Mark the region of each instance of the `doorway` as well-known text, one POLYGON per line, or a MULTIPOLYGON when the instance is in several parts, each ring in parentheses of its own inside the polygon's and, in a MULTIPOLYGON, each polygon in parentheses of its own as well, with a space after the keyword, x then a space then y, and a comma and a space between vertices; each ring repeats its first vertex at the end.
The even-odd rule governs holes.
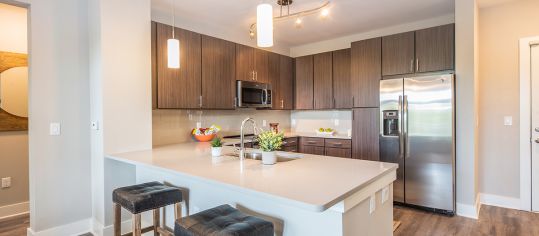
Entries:
POLYGON ((531 58, 530 56, 531 73, 531 132, 531 149, 532 171, 532 211, 539 212, 539 44, 530 44, 531 58))
POLYGON ((0 0, 0 184, 0 235, 26 235, 26 230, 29 226, 29 166, 28 121, 28 14, 27 8, 4 3, 0 0))

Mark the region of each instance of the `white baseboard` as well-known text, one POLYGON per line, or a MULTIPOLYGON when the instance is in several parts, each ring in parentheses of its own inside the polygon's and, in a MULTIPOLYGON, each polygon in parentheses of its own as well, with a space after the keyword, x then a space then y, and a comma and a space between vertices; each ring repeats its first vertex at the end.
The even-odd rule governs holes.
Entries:
POLYGON ((0 207, 0 220, 3 219, 12 217, 24 214, 27 214, 29 211, 29 202, 23 202, 15 204, 0 207))
POLYGON ((30 228, 27 229, 27 236, 71 236, 80 235, 86 233, 91 232, 92 227, 93 223, 92 219, 85 219, 80 221, 48 229, 41 231, 35 232, 30 228))
POLYGON ((478 219, 479 214, 481 206, 480 197, 479 193, 474 204, 475 205, 458 203, 456 205, 456 213, 457 215, 465 217, 474 219, 478 219))
MULTIPOLYGON (((105 226, 104 227, 101 223, 94 220, 92 234, 95 236, 113 236, 114 230, 114 229, 113 225, 105 226)), ((127 233, 132 232, 132 220, 128 219, 130 220, 126 220, 121 223, 121 233, 122 235, 127 233)), ((142 223, 142 228, 143 228, 152 224, 143 220, 142 223)))
POLYGON ((521 208, 521 201, 519 198, 515 198, 502 196, 491 194, 481 193, 481 203, 487 205, 495 206, 500 207, 520 210, 521 208))

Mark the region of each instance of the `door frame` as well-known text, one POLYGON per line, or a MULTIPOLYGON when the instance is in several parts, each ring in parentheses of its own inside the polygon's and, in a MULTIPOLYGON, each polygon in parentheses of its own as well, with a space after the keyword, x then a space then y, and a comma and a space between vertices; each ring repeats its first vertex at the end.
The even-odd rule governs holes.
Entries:
POLYGON ((520 123, 519 137, 520 163, 520 194, 521 210, 530 211, 532 210, 532 190, 531 149, 531 99, 531 46, 534 45, 539 44, 539 36, 535 37, 530 37, 519 39, 520 49, 519 57, 520 61, 520 123))

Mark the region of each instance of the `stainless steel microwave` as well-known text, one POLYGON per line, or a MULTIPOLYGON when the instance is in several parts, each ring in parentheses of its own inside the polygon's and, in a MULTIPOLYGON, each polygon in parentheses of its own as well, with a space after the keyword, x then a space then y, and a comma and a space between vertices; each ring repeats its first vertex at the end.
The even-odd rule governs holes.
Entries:
POLYGON ((251 107, 256 108, 272 108, 272 86, 269 84, 247 81, 241 81, 237 80, 237 106, 240 107, 247 108, 251 107))

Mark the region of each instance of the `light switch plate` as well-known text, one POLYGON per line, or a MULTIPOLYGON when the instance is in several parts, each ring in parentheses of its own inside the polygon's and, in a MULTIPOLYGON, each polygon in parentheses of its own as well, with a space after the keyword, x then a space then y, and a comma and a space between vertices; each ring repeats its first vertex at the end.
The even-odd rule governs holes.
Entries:
POLYGON ((334 125, 337 126, 339 126, 340 121, 338 120, 340 119, 335 119, 334 121, 334 125))
POLYGON ((389 186, 388 188, 387 186, 383 188, 382 191, 382 204, 384 204, 389 198, 389 186))
POLYGON ((197 130, 198 129, 201 128, 201 122, 197 122, 196 125, 197 130))
POLYGON ((291 121, 291 125, 294 126, 296 126, 296 119, 292 119, 291 121))
POLYGON ((262 126, 265 127, 267 126, 267 121, 265 120, 262 121, 262 126))
POLYGON ((92 121, 91 124, 91 128, 94 130, 99 130, 99 125, 98 121, 92 121))
POLYGON ((1 181, 1 188, 7 188, 11 187, 11 177, 4 177, 6 178, 2 178, 1 181))
POLYGON ((53 136, 59 136, 61 133, 61 127, 60 123, 50 123, 50 135, 53 136))
POLYGON ((370 207, 369 212, 371 214, 375 211, 376 207, 376 199, 375 194, 374 194, 370 196, 369 203, 370 207))
POLYGON ((512 116, 504 116, 504 125, 507 126, 512 126, 512 116))

